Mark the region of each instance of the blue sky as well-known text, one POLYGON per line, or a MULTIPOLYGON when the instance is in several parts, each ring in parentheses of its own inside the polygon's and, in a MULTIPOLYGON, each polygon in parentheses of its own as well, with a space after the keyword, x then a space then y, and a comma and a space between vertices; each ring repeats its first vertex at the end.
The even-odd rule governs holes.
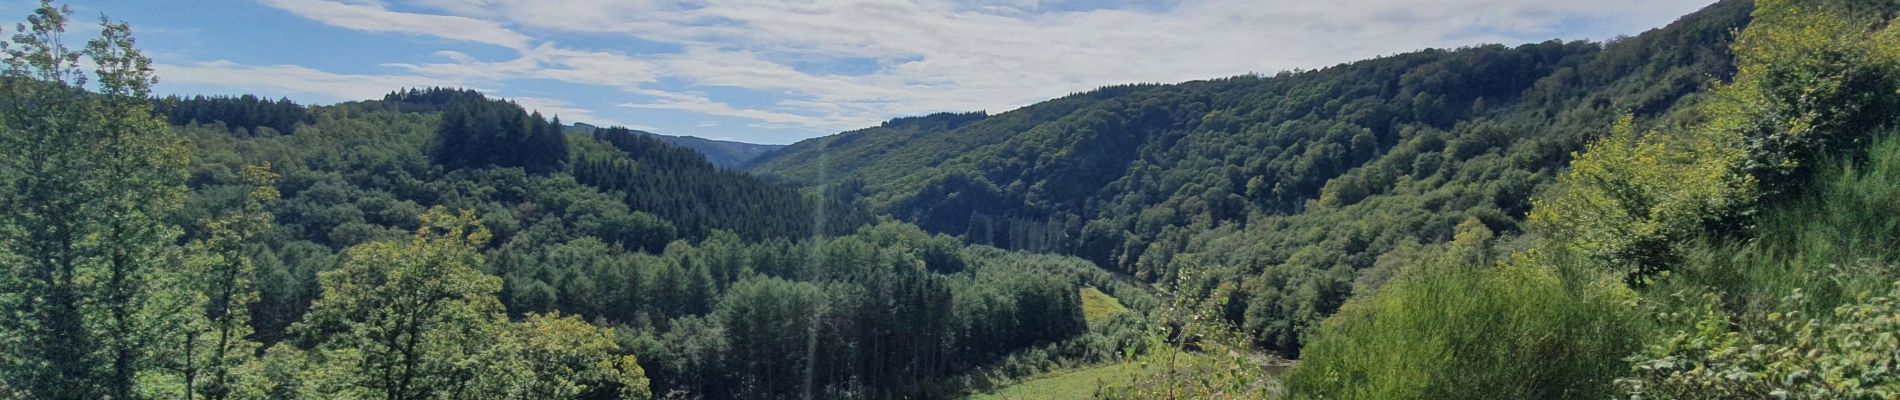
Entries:
MULTIPOLYGON (((1693 0, 865 0, 71 0, 73 8, 87 21, 102 13, 132 23, 140 43, 158 63, 159 92, 169 94, 259 94, 317 104, 372 98, 401 87, 452 86, 476 88, 572 122, 627 126, 663 133, 763 143, 783 143, 873 125, 889 118, 943 111, 1004 111, 1046 99, 1111 84, 1179 81, 1317 67, 1424 48, 1541 41, 1554 38, 1599 40, 1658 27, 1713 1, 1693 0)), ((20 0, 0 0, 0 13, 20 21, 34 3, 20 0)))

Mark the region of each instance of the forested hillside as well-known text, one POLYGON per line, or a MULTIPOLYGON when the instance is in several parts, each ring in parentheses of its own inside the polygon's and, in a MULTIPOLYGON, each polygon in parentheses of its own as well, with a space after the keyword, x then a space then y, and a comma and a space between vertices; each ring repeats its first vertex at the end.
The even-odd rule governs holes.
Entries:
POLYGON ((1296 356, 1305 335, 1360 287, 1376 286, 1395 266, 1419 246, 1447 242, 1463 220, 1476 219, 1495 232, 1518 233, 1534 194, 1554 180, 1574 152, 1626 114, 1643 127, 1686 123, 1666 118, 1670 109, 1699 101, 1699 91, 1735 73, 1728 49, 1732 33, 1749 22, 1749 1, 1724 1, 1663 28, 1607 43, 1553 41, 1512 47, 1496 45, 1415 52, 1314 70, 1164 85, 1138 85, 1103 88, 987 117, 944 115, 891 122, 882 127, 805 141, 765 157, 752 171, 799 183, 862 185, 874 209, 933 231, 1005 247, 1072 254, 1145 280, 1168 283, 1183 269, 1214 268, 1239 287, 1230 293, 1226 315, 1265 347, 1296 356))
MULTIPOLYGON (((282 175, 282 199, 261 210, 275 215, 271 229, 256 243, 258 306, 252 321, 261 345, 297 343, 312 332, 298 327, 329 291, 319 277, 358 248, 405 238, 432 206, 469 211, 489 236, 469 249, 482 257, 468 267, 501 279, 489 293, 508 317, 571 316, 616 329, 615 345, 637 358, 657 393, 722 398, 787 398, 810 388, 832 396, 943 395, 961 389, 945 379, 1003 359, 1015 351, 1073 340, 1089 331, 1080 318, 1079 285, 1119 285, 1084 262, 977 249, 900 224, 876 225, 850 202, 818 197, 711 166, 694 152, 615 127, 587 135, 565 135, 561 159, 531 158, 539 168, 485 155, 489 149, 523 149, 535 136, 511 136, 553 124, 509 104, 464 91, 424 91, 393 94, 386 100, 310 108, 311 120, 286 135, 234 135, 218 123, 177 126, 198 161, 192 169, 192 195, 177 224, 240 206, 245 188, 237 169, 264 163, 282 175)), ((1100 344, 1096 353, 1115 354, 1120 345, 1100 344)), ((209 233, 186 228, 185 241, 209 233)))
MULTIPOLYGON (((655 137, 674 146, 693 150, 701 155, 709 162, 719 167, 736 170, 751 163, 760 157, 784 146, 780 145, 759 144, 709 139, 692 136, 673 136, 635 130, 633 133, 655 137)), ((590 134, 602 128, 596 126, 578 122, 567 127, 568 132, 590 134)))
POLYGON ((150 99, 151 71, 124 24, 108 21, 104 35, 80 52, 60 44, 72 11, 46 4, 17 29, 1 83, 0 202, 7 210, 0 224, 0 398, 670 398, 942 398, 1064 364, 1103 361, 1144 348, 1142 327, 1129 317, 1085 319, 1082 292, 1119 293, 1130 307, 1151 310, 1159 301, 1079 259, 1027 254, 965 244, 897 222, 878 222, 847 193, 802 190, 716 167, 695 152, 617 127, 589 134, 565 134, 560 122, 468 89, 403 89, 376 100, 313 107, 249 96, 150 99), (80 56, 102 68, 90 73, 79 67, 80 56))
POLYGON ((923 159, 901 157, 892 153, 901 148, 915 147, 919 143, 940 139, 929 137, 936 133, 948 132, 988 117, 984 112, 970 113, 943 113, 917 117, 898 118, 873 127, 798 142, 763 155, 747 166, 752 171, 772 171, 769 175, 804 183, 829 183, 843 178, 820 179, 821 174, 841 173, 843 177, 864 169, 895 169, 907 166, 920 167, 928 164, 896 164, 934 159, 943 155, 932 155, 923 159))
POLYGON ((1117 399, 1346 398, 1886 399, 1900 395, 1900 120, 1900 3, 1884 0, 1726 0, 1641 35, 1601 42, 1550 42, 1417 51, 1318 69, 1180 83, 1112 86, 1007 111, 914 116, 760 153, 748 147, 730 155, 621 127, 579 129, 469 88, 398 89, 381 98, 318 106, 251 96, 152 96, 155 73, 127 24, 101 17, 99 35, 70 45, 73 10, 43 1, 0 49, 0 335, 0 399, 653 399, 937 399, 979 395, 1117 399))

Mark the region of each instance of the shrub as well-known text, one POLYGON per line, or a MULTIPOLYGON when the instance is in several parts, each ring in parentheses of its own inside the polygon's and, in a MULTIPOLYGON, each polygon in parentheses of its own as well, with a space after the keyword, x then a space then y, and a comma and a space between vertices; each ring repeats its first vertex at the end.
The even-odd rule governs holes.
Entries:
MULTIPOLYGON (((1811 317, 1797 310, 1770 313, 1764 330, 1733 331, 1733 322, 1710 301, 1699 311, 1664 316, 1695 319, 1692 328, 1675 332, 1648 346, 1643 353, 1632 358, 1632 377, 1617 380, 1631 398, 1700 399, 1739 398, 1826 399, 1890 399, 1900 394, 1900 328, 1900 281, 1879 296, 1861 296, 1858 302, 1837 307, 1830 316, 1811 317)), ((1793 306, 1805 302, 1798 290, 1782 302, 1793 306)))
MULTIPOLYGON (((1623 285, 1594 273, 1578 273, 1561 257, 1525 253, 1511 262, 1492 267, 1481 247, 1458 243, 1408 268, 1374 294, 1354 300, 1324 324, 1288 378, 1289 391, 1297 397, 1375 399, 1448 398, 1601 398, 1613 393, 1613 380, 1629 368, 1622 358, 1638 349, 1643 324, 1631 303, 1634 295, 1623 285)), ((1482 229, 1466 223, 1464 230, 1482 229)))

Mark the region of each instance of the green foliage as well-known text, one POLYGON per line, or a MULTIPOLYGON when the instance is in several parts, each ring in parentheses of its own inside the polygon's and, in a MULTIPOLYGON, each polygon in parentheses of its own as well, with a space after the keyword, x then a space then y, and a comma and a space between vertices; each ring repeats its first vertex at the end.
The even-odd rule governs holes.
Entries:
POLYGON ((439 207, 422 216, 423 227, 407 242, 375 242, 352 248, 341 267, 318 274, 324 292, 312 305, 304 320, 293 326, 316 351, 312 356, 322 367, 314 369, 328 374, 308 378, 307 388, 323 396, 407 398, 457 397, 478 383, 480 368, 475 362, 486 352, 495 350, 489 342, 504 321, 501 305, 493 296, 500 288, 500 281, 473 268, 483 262, 477 248, 491 237, 472 213, 453 214, 439 207))
POLYGON ((162 220, 182 204, 184 155, 173 132, 152 115, 147 93, 154 80, 149 59, 136 49, 128 25, 101 17, 99 37, 89 40, 83 49, 69 49, 62 40, 72 11, 43 1, 7 44, 0 44, 6 58, 0 84, 0 210, 0 301, 0 388, 0 395, 34 398, 129 398, 138 392, 136 373, 164 315, 152 313, 150 277, 168 267, 177 230, 162 220), (96 68, 90 74, 81 68, 82 61, 96 68))
POLYGON ((247 97, 149 100, 150 70, 122 24, 105 22, 103 36, 78 53, 57 46, 67 12, 43 6, 10 44, 0 110, 0 324, 0 398, 653 398, 944 398, 1051 371, 1115 361, 1144 367, 1093 394, 1109 398, 1253 398, 1282 395, 1268 351, 1305 358, 1286 386, 1296 396, 1386 398, 1692 396, 1892 397, 1894 224, 1900 143, 1858 153, 1900 110, 1892 4, 1846 1, 1722 2, 1660 30, 1608 43, 1559 42, 1422 51, 1317 70, 1186 83, 1108 87, 1007 112, 928 115, 793 145, 755 164, 763 179, 721 169, 694 152, 621 127, 568 136, 559 123, 469 90, 405 90, 375 101, 311 107, 247 97), (1616 275, 1630 280, 1659 318, 1656 337, 1616 275), (89 89, 81 60, 103 67, 89 89), (1033 255, 967 243, 1081 256, 1033 255), (1496 253, 1535 249, 1499 264, 1496 253), (1124 275, 1169 289, 1152 292, 1124 275))
MULTIPOLYGON (((1097 388, 1106 383, 1123 381, 1137 366, 1126 363, 1113 364, 1053 372, 1018 383, 990 393, 980 393, 970 396, 969 400, 1004 400, 1027 399, 1063 400, 1082 400, 1093 399, 1097 388)), ((1151 368, 1160 364, 1150 364, 1151 368)))
POLYGON ((1880 334, 1892 331, 1890 301, 1900 272, 1891 267, 1900 257, 1892 250, 1896 229, 1894 187, 1899 184, 1900 140, 1887 136, 1877 139, 1862 163, 1848 157, 1825 163, 1811 162, 1818 178, 1803 195, 1765 209, 1749 243, 1710 243, 1697 247, 1683 269, 1658 282, 1651 310, 1668 329, 1634 358, 1632 374, 1621 382, 1632 398, 1721 398, 1774 396, 1792 398, 1890 398, 1894 379, 1878 369, 1893 352, 1880 334))
POLYGON ((758 171, 772 171, 773 175, 795 182, 825 182, 827 175, 843 171, 853 171, 869 168, 880 168, 891 163, 905 163, 907 167, 920 167, 913 161, 895 157, 887 158, 881 156, 886 152, 895 150, 934 134, 947 132, 987 118, 986 112, 970 113, 940 113, 927 116, 900 118, 885 122, 875 127, 846 132, 816 140, 802 141, 762 155, 747 165, 747 169, 758 171))
POLYGON ((1303 338, 1353 294, 1354 282, 1382 256, 1404 247, 1450 241, 1458 223, 1474 217, 1505 236, 1520 232, 1533 194, 1557 179, 1572 153, 1613 126, 1618 116, 1633 115, 1632 127, 1682 125, 1693 116, 1673 111, 1706 101, 1700 91, 1734 75, 1729 49, 1733 32, 1749 23, 1750 1, 1723 1, 1661 29, 1609 43, 1559 42, 1420 51, 1306 71, 1161 85, 1117 86, 1073 95, 982 118, 924 117, 794 144, 751 166, 753 172, 821 186, 861 181, 872 209, 969 242, 1076 255, 1109 269, 1165 285, 1184 268, 1208 268, 1239 284, 1222 315, 1266 348, 1296 357, 1303 338))
POLYGON ((1480 396, 1529 398, 1630 396, 1640 398, 1892 398, 1891 307, 1886 297, 1854 297, 1872 282, 1891 283, 1890 248, 1872 250, 1891 229, 1882 211, 1891 145, 1876 146, 1865 175, 1855 171, 1867 139, 1891 123, 1894 73, 1889 32, 1857 14, 1834 14, 1836 3, 1758 2, 1753 21, 1734 44, 1739 73, 1734 81, 1715 88, 1705 106, 1682 110, 1693 120, 1640 135, 1629 118, 1577 156, 1555 192, 1536 204, 1529 218, 1543 245, 1494 269, 1428 256, 1400 272, 1373 295, 1356 300, 1327 322, 1290 380, 1294 395, 1363 398, 1446 398, 1480 396), (1657 317, 1659 337, 1636 315, 1626 288, 1591 278, 1613 270, 1647 294, 1645 303, 1657 317), (1808 182, 1826 153, 1846 153, 1839 181, 1808 182), (1832 310, 1827 317, 1808 317, 1815 309, 1832 310), (1756 196, 1757 181, 1769 196, 1756 196))
POLYGON ((1105 323, 1115 315, 1128 312, 1127 308, 1122 305, 1119 301, 1095 288, 1087 287, 1082 289, 1081 296, 1082 307, 1085 319, 1092 324, 1105 323))
POLYGON ((973 247, 896 222, 873 226, 849 184, 804 191, 713 168, 688 150, 613 136, 564 136, 537 116, 466 90, 401 91, 382 100, 309 108, 247 97, 149 100, 143 90, 152 77, 121 24, 106 22, 105 37, 88 48, 87 60, 103 66, 96 94, 79 84, 78 57, 67 57, 53 44, 67 14, 48 6, 31 19, 33 32, 19 37, 0 101, 6 144, 0 195, 9 208, 0 227, 0 307, 0 398, 650 398, 654 388, 680 396, 944 397, 962 391, 980 367, 1005 364, 1022 371, 1106 360, 1125 346, 1138 323, 1120 316, 1092 332, 1081 310, 1080 287, 1093 285, 1142 311, 1154 298, 1080 260, 973 247), (770 294, 759 281, 819 289, 805 297, 770 294), (785 341, 783 324, 807 324, 806 341, 785 341), (181 122, 182 146, 154 113, 181 122), (812 300, 797 307, 768 306, 800 297, 812 300), (786 374, 742 375, 734 371, 768 370, 786 374), (531 150, 497 156, 512 146, 531 150))
POLYGON ((738 393, 739 397, 762 398, 789 398, 801 393, 812 393, 810 385, 820 371, 815 369, 816 359, 832 352, 818 353, 816 348, 821 340, 820 326, 827 318, 826 295, 818 286, 806 283, 767 279, 740 283, 719 305, 714 317, 731 334, 733 355, 738 362, 732 371, 740 376, 745 388, 755 391, 738 393))
POLYGON ((612 329, 603 329, 571 316, 565 317, 554 314, 530 314, 523 321, 511 324, 497 345, 509 358, 494 361, 486 367, 500 374, 514 374, 513 380, 496 380, 504 385, 484 392, 495 394, 494 398, 543 399, 617 398, 627 400, 644 400, 653 398, 644 371, 632 355, 621 355, 612 329))
POLYGON ((1267 355, 1252 354, 1247 338, 1221 316, 1234 285, 1206 279, 1208 270, 1193 268, 1178 271, 1183 275, 1174 289, 1172 301, 1165 311, 1152 314, 1157 320, 1148 339, 1158 348, 1145 355, 1127 354, 1122 364, 1136 371, 1122 382, 1105 382, 1096 389, 1094 398, 1111 399, 1194 398, 1205 399, 1276 398, 1283 395, 1283 387, 1277 382, 1275 359, 1267 355))
POLYGON ((652 332, 643 332, 630 347, 647 362, 656 392, 724 398, 781 398, 802 396, 807 390, 822 397, 941 397, 962 389, 957 377, 999 363, 1059 362, 1071 356, 1100 360, 1115 352, 1109 340, 1089 335, 1078 293, 1083 282, 1120 288, 1111 276, 1067 276, 1099 272, 1079 260, 1008 253, 993 249, 957 249, 953 254, 932 256, 931 244, 945 241, 907 225, 881 224, 845 237, 780 246, 770 244, 740 245, 736 241, 673 245, 651 268, 651 278, 639 278, 651 288, 640 290, 660 308, 648 315, 673 318, 652 332), (706 297, 714 300, 710 313, 692 310, 690 305, 663 311, 675 296, 682 298, 706 297), (750 254, 750 268, 727 277, 720 259, 737 254, 750 254), (934 272, 941 258, 968 266, 946 276, 934 272), (710 292, 694 295, 693 276, 709 277, 710 292), (771 260, 793 260, 803 268, 780 269, 771 260))
MULTIPOLYGON (((1596 274, 1565 270, 1582 267, 1565 263, 1562 257, 1527 254, 1494 267, 1487 240, 1475 238, 1427 253, 1370 296, 1356 298, 1326 322, 1287 381, 1292 394, 1299 397, 1373 399, 1495 397, 1506 398, 1600 398, 1614 394, 1612 382, 1629 368, 1623 357, 1638 349, 1644 330, 1640 315, 1629 305, 1636 296, 1613 279, 1595 279, 1596 274)), ((1481 227, 1469 224, 1466 232, 1485 232, 1481 227)))
POLYGON ((1277 383, 1278 374, 1271 368, 1238 353, 1217 354, 1180 351, 1164 351, 1139 360, 1120 364, 1120 379, 1104 379, 1081 389, 1092 396, 1078 396, 1074 398, 1115 399, 1148 399, 1171 398, 1207 399, 1243 399, 1276 398, 1283 396, 1283 388, 1277 383))
POLYGON ((576 149, 572 171, 577 180, 605 191, 620 191, 629 207, 639 210, 649 210, 679 226, 686 237, 702 238, 716 228, 731 231, 749 240, 847 234, 873 221, 869 213, 854 203, 854 199, 829 196, 808 196, 789 186, 765 182, 752 176, 715 167, 694 151, 669 145, 659 139, 623 128, 614 127, 595 131, 586 149, 576 149))
POLYGON ((1590 145, 1586 151, 1578 155, 1560 181, 1565 189, 1538 204, 1528 221, 1541 232, 1574 251, 1621 270, 1632 284, 1679 263, 1684 244, 1700 236, 1705 226, 1738 213, 1751 200, 1754 179, 1734 172, 1745 156, 1733 140, 1710 128, 1679 135, 1658 134, 1638 135, 1626 117, 1610 135, 1590 145))
POLYGON ((519 167, 535 175, 559 170, 568 157, 567 142, 558 118, 550 122, 537 112, 531 114, 511 102, 486 99, 478 93, 443 94, 431 92, 457 92, 457 90, 436 88, 425 92, 410 91, 389 94, 384 101, 392 103, 425 102, 438 98, 446 98, 445 102, 431 104, 442 109, 441 120, 430 148, 432 161, 449 169, 489 167, 519 167))
POLYGON ((1713 129, 1737 133, 1744 141, 1749 157, 1744 169, 1761 180, 1765 191, 1772 195, 1788 191, 1808 177, 1806 164, 1830 152, 1864 148, 1872 134, 1892 124, 1894 114, 1900 111, 1900 31, 1889 27, 1887 16, 1895 7, 1890 3, 1849 1, 1842 2, 1774 0, 1757 2, 1756 23, 1739 35, 1734 46, 1740 71, 1732 84, 1719 90, 1713 129), (1862 9, 1849 11, 1831 6, 1862 9))
POLYGON ((1872 30, 1881 20, 1826 13, 1813 4, 1785 0, 1758 3, 1753 22, 1733 43, 1739 71, 1734 81, 1712 90, 1713 100, 1702 110, 1708 122, 1681 131, 1636 135, 1626 122, 1575 159, 1562 181, 1564 189, 1541 205, 1530 219, 1547 235, 1614 268, 1626 269, 1633 283, 1680 264, 1684 247, 1708 230, 1734 234, 1753 214, 1757 182, 1771 199, 1785 197, 1806 179, 1816 157, 1831 151, 1858 152, 1873 133, 1891 124, 1900 96, 1900 43, 1891 29, 1872 30))
POLYGON ((313 121, 306 108, 285 98, 274 101, 251 95, 236 96, 195 96, 189 97, 169 96, 155 101, 155 112, 165 117, 171 125, 205 124, 219 124, 241 136, 289 134, 300 124, 307 124, 313 121))
POLYGON ((1817 316, 1853 302, 1862 294, 1881 292, 1891 280, 1900 279, 1900 272, 1888 267, 1900 261, 1894 241, 1900 237, 1900 222, 1889 217, 1900 210, 1900 140, 1889 134, 1877 139, 1862 162, 1847 158, 1819 164, 1817 177, 1832 177, 1813 180, 1805 194, 1764 210, 1749 242, 1703 245, 1696 263, 1681 274, 1684 281, 1715 286, 1728 292, 1726 299, 1752 306, 1778 304, 1791 307, 1780 300, 1797 289, 1804 293, 1797 310, 1817 316))
POLYGON ((1618 385, 1632 398, 1882 398, 1894 397, 1890 288, 1892 249, 1881 242, 1891 235, 1887 187, 1895 146, 1890 139, 1878 141, 1863 158, 1870 139, 1892 125, 1895 88, 1894 36, 1885 22, 1897 8, 1873 2, 1759 2, 1754 22, 1734 44, 1740 70, 1734 82, 1714 89, 1706 123, 1631 145, 1624 131, 1594 146, 1574 163, 1563 193, 1534 213, 1533 220, 1551 227, 1552 244, 1588 253, 1590 264, 1630 269, 1637 282, 1653 282, 1650 307, 1663 327, 1662 334, 1629 360, 1633 365, 1618 385), (1651 159, 1673 156, 1689 160, 1670 171, 1651 159), (1744 184, 1759 181, 1766 196, 1756 197, 1744 184), (1666 152, 1662 148, 1686 144, 1689 151, 1666 152), (1757 222, 1750 230, 1736 222, 1757 222))
POLYGON ((353 248, 340 268, 320 274, 324 292, 294 329, 303 339, 276 345, 299 347, 272 353, 263 360, 263 374, 280 386, 293 385, 297 398, 519 398, 524 399, 651 398, 646 376, 634 357, 621 352, 612 332, 559 314, 530 314, 520 323, 508 323, 494 294, 500 289, 500 280, 473 269, 483 261, 477 249, 490 236, 473 213, 452 214, 438 206, 422 216, 423 225, 411 240, 374 242, 353 248), (277 368, 282 364, 304 365, 299 373, 277 368))
MULTIPOLYGON (((290 322, 312 319, 304 311, 320 296, 318 273, 338 268, 337 250, 402 239, 428 207, 480 210, 480 222, 496 239, 476 249, 484 258, 472 268, 501 279, 495 298, 513 319, 555 311, 616 329, 624 349, 638 355, 656 393, 724 398, 803 394, 804 380, 742 382, 732 371, 745 360, 728 345, 739 338, 712 314, 741 281, 769 278, 824 286, 834 313, 823 335, 829 339, 814 390, 821 395, 886 396, 935 396, 960 390, 952 379, 1017 352, 1073 339, 1086 333, 1076 292, 1085 282, 1115 293, 1126 285, 1080 261, 968 248, 956 240, 892 222, 838 238, 809 238, 821 208, 829 228, 853 233, 868 216, 852 216, 850 195, 829 191, 814 195, 713 168, 688 151, 646 139, 570 136, 570 170, 538 175, 516 168, 438 169, 425 156, 439 120, 428 105, 450 100, 423 97, 397 102, 379 101, 310 108, 313 121, 284 136, 238 136, 211 126, 182 126, 201 161, 192 167, 194 194, 187 214, 237 207, 242 201, 240 163, 269 161, 283 173, 283 200, 268 208, 278 216, 275 229, 260 237, 256 337, 271 347, 311 346, 308 340, 281 340, 290 322), (626 180, 590 173, 627 173, 626 180), (957 278, 987 270, 983 278, 957 278), (1044 328, 1035 321, 1058 321, 1044 328)), ((272 392, 337 393, 324 379, 299 379, 272 392)), ((312 371, 351 372, 335 363, 310 361, 312 371)), ((1137 309, 1140 292, 1120 293, 1137 309)), ((197 228, 186 237, 205 238, 211 233, 197 228)), ((311 360, 325 357, 324 351, 309 351, 311 360)))
MULTIPOLYGON (((1708 399, 1727 398, 1880 399, 1900 396, 1900 344, 1894 333, 1900 331, 1900 310, 1893 302, 1900 294, 1900 282, 1895 282, 1889 290, 1877 296, 1862 296, 1851 304, 1839 306, 1830 315, 1814 316, 1786 308, 1768 314, 1757 330, 1735 331, 1727 314, 1715 308, 1719 300, 1708 300, 1700 310, 1670 313, 1662 316, 1693 324, 1693 328, 1671 333, 1648 345, 1644 352, 1634 357, 1633 376, 1618 381, 1632 398, 1708 399)), ((1795 306, 1805 302, 1799 289, 1782 301, 1795 306)))
MULTIPOLYGON (((673 146, 689 149, 700 154, 709 164, 726 169, 737 170, 766 154, 785 146, 782 145, 759 144, 709 139, 692 136, 671 136, 636 130, 630 130, 631 133, 652 137, 673 146)), ((573 134, 590 135, 602 128, 578 122, 566 128, 566 132, 573 134)))
POLYGON ((253 333, 250 305, 258 301, 256 240, 272 226, 272 215, 263 209, 280 198, 275 186, 279 177, 266 165, 245 167, 242 176, 253 188, 241 206, 218 218, 200 222, 208 237, 193 241, 187 248, 189 258, 182 271, 154 277, 157 294, 153 302, 165 317, 154 321, 163 333, 153 346, 150 364, 156 367, 142 372, 141 380, 174 384, 180 387, 153 391, 151 383, 146 384, 149 397, 166 397, 179 392, 208 399, 245 398, 260 397, 259 388, 268 385, 255 374, 255 353, 263 346, 250 339, 253 333))

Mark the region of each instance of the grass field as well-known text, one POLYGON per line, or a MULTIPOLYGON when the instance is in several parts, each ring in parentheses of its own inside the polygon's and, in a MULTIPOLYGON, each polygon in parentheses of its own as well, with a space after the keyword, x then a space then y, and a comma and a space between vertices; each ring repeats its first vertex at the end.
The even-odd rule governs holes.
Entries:
MULTIPOLYGON (((1073 400, 1092 399, 1097 389, 1105 383, 1123 383, 1132 381, 1137 377, 1146 377, 1164 371, 1166 361, 1158 356, 1147 360, 1146 365, 1135 362, 1122 362, 1098 366, 1051 372, 1008 386, 994 392, 973 394, 967 400, 1073 400)), ((1084 317, 1091 323, 1105 321, 1113 315, 1130 311, 1115 298, 1091 287, 1080 289, 1084 317)), ((1207 356, 1197 353, 1177 353, 1183 357, 1175 362, 1183 367, 1207 356)))
MULTIPOLYGON (((1147 360, 1147 366, 1134 362, 1123 362, 1092 367, 1053 372, 1014 384, 993 392, 972 395, 965 400, 1074 400, 1093 399, 1096 389, 1104 383, 1128 383, 1139 377, 1149 377, 1165 371, 1166 360, 1158 356, 1147 360)), ((1183 367, 1207 356, 1197 353, 1180 353, 1181 358, 1175 362, 1183 367)), ((1268 377, 1276 377, 1285 372, 1284 367, 1269 370, 1268 377)))
POLYGON ((1091 323, 1095 323, 1106 320, 1112 315, 1129 311, 1117 299, 1104 293, 1093 287, 1086 287, 1081 289, 1081 297, 1083 310, 1086 320, 1091 323))
POLYGON ((1139 368, 1133 364, 1118 363, 1103 366, 1055 372, 1016 384, 991 393, 976 394, 967 399, 972 400, 1050 400, 1091 399, 1097 387, 1103 382, 1117 382, 1129 380, 1139 368))

